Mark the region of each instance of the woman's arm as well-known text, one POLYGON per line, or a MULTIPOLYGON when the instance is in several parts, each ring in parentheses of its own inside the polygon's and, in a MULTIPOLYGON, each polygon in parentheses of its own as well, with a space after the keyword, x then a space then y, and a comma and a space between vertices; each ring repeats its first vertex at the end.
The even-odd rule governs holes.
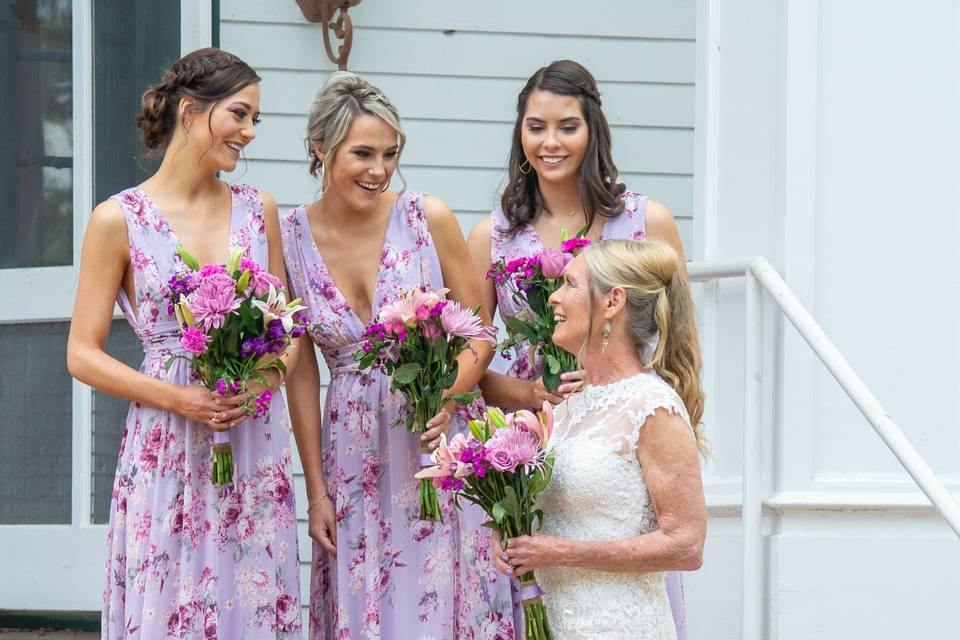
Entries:
MULTIPOLYGON (((501 374, 487 369, 483 374, 479 384, 487 403, 509 411, 534 407, 541 407, 545 400, 558 405, 563 399, 563 394, 569 390, 565 386, 551 393, 546 390, 541 378, 534 381, 528 381, 501 374)), ((477 275, 481 278, 480 287, 482 302, 492 320, 497 307, 497 299, 494 283, 485 277, 492 262, 492 257, 490 252, 492 223, 489 216, 476 224, 469 234, 468 245, 477 275)))
POLYGON ((321 385, 314 346, 307 335, 299 338, 299 355, 296 368, 291 371, 286 383, 288 407, 290 411, 294 435, 305 476, 308 503, 309 535, 330 553, 336 553, 336 535, 335 512, 332 500, 329 496, 322 468, 320 389, 321 385))
POLYGON ((546 566, 571 566, 613 572, 648 572, 697 569, 701 566, 707 519, 696 443, 690 427, 676 415, 660 409, 646 419, 638 440, 637 457, 643 470, 643 477, 658 519, 658 528, 652 532, 624 540, 596 542, 568 540, 546 536, 526 536, 511 540, 505 553, 517 575, 546 566))
MULTIPOLYGON (((288 288, 282 250, 282 244, 277 203, 267 192, 259 191, 263 205, 268 249, 269 272, 280 280, 284 288, 288 303, 292 298, 292 293, 288 288)), ((300 341, 294 339, 288 349, 280 359, 289 371, 296 367, 300 341)), ((269 377, 274 389, 278 388, 285 377, 271 369, 269 377)))
POLYGON ((126 224, 120 204, 109 200, 96 207, 87 226, 81 256, 79 281, 67 348, 67 364, 71 375, 82 382, 105 393, 145 405, 177 412, 189 419, 217 429, 229 428, 229 422, 241 416, 243 411, 230 399, 218 397, 202 387, 183 387, 145 375, 108 355, 104 348, 111 324, 116 296, 129 265, 129 253, 126 224), (219 423, 212 422, 216 411, 222 415, 219 423))
MULTIPOLYGON (((445 286, 450 289, 449 298, 459 303, 461 307, 471 309, 479 306, 479 315, 484 325, 491 325, 491 317, 482 292, 475 268, 458 223, 452 211, 443 201, 427 195, 424 199, 424 212, 429 229, 438 254, 445 286)), ((470 342, 477 356, 469 350, 464 351, 458 359, 459 363, 458 378, 449 393, 454 394, 465 393, 475 388, 493 356, 493 346, 490 342, 474 340, 470 342)))

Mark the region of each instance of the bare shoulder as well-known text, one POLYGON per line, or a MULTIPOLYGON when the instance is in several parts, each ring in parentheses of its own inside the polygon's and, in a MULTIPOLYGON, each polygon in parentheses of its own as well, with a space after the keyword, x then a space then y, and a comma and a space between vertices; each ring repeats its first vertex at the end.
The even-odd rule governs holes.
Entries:
POLYGON ((423 211, 429 229, 435 240, 441 243, 450 242, 453 237, 463 243, 463 236, 457 218, 448 205, 442 199, 429 195, 423 195, 423 211))
POLYGON ((666 206, 652 199, 648 199, 645 211, 645 220, 646 238, 653 240, 658 240, 668 243, 677 253, 681 259, 685 261, 685 253, 674 216, 666 206))
POLYGON ((277 216, 278 206, 276 200, 267 192, 261 189, 256 188, 261 200, 265 214, 268 215, 272 214, 273 216, 277 216))
POLYGON ((673 214, 668 207, 661 203, 652 199, 648 199, 646 204, 645 213, 645 221, 648 230, 671 228, 675 228, 676 224, 673 214))
POLYGON ((88 234, 94 234, 106 238, 126 238, 126 222, 122 206, 115 200, 109 199, 102 202, 95 207, 88 221, 86 228, 88 234))
POLYGON ((474 224, 468 236, 468 243, 471 248, 478 246, 489 247, 492 230, 492 216, 488 215, 474 224))

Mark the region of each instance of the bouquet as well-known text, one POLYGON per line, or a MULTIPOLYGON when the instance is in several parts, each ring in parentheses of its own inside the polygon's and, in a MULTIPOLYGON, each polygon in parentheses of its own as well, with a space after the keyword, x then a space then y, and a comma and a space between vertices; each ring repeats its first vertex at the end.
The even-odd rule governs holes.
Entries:
MULTIPOLYGON (((305 307, 299 305, 299 299, 287 303, 279 280, 255 262, 244 257, 242 247, 230 248, 226 265, 209 264, 202 267, 181 245, 177 251, 186 267, 171 278, 165 290, 169 314, 176 316, 181 334, 180 343, 189 354, 194 369, 205 386, 222 394, 239 392, 250 393, 253 382, 267 388, 254 397, 248 397, 243 406, 248 414, 258 418, 269 410, 272 394, 265 373, 271 369, 286 373, 281 357, 293 339, 303 334, 305 328, 292 317, 305 307)), ((233 475, 233 459, 229 431, 213 431, 211 478, 215 485, 231 484, 233 475)), ((168 369, 173 358, 166 362, 168 369)))
POLYGON ((522 342, 530 343, 532 361, 537 354, 542 355, 544 363, 542 374, 545 387, 551 392, 561 384, 560 377, 562 373, 575 370, 578 366, 576 356, 557 346, 551 341, 556 322, 553 307, 547 300, 561 286, 563 271, 573 258, 573 254, 590 242, 586 238, 578 237, 567 239, 564 231, 562 251, 547 249, 536 256, 528 258, 520 258, 510 261, 500 260, 492 264, 486 276, 497 284, 506 283, 514 300, 523 310, 519 315, 504 318, 509 336, 497 346, 500 353, 506 353, 522 342))
MULTIPOLYGON (((393 303, 382 307, 376 320, 364 333, 365 342, 355 356, 361 370, 377 366, 391 378, 390 390, 402 394, 413 409, 406 415, 405 426, 410 433, 418 436, 424 432, 426 423, 439 412, 445 402, 470 403, 479 396, 479 391, 444 396, 445 391, 454 385, 458 372, 457 356, 470 346, 470 340, 483 340, 494 343, 493 328, 483 326, 476 310, 464 309, 456 302, 444 299, 445 289, 437 291, 416 290, 403 294, 393 303)), ((433 484, 422 480, 419 495, 419 517, 423 520, 442 520, 439 502, 433 484)), ((421 444, 421 465, 432 465, 428 451, 421 444)))
MULTIPOLYGON (((553 406, 546 401, 538 416, 524 409, 505 416, 498 408, 488 408, 483 418, 470 422, 470 439, 459 433, 449 441, 442 435, 440 445, 433 455, 434 466, 420 471, 416 477, 430 479, 441 489, 455 491, 458 502, 462 498, 478 505, 493 519, 485 525, 500 532, 505 549, 513 537, 532 534, 534 522, 542 525, 543 511, 533 507, 534 498, 550 483, 555 455, 547 448, 553 428, 553 406)), ((540 597, 543 593, 531 571, 514 580, 514 587, 522 602, 527 640, 549 640, 552 636, 545 609, 540 597)))

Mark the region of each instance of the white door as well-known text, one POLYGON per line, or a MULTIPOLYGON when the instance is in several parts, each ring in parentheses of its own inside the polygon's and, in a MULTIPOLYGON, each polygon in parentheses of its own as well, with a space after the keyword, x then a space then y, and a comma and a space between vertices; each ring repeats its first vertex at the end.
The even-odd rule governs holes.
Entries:
MULTIPOLYGON (((211 43, 211 0, 169 3, 141 0, 120 3, 107 0, 0 0, 0 61, 15 72, 0 76, 0 116, 5 130, 0 162, 0 335, 0 574, 0 610, 96 611, 101 607, 106 529, 114 471, 128 403, 98 393, 72 380, 67 372, 65 350, 76 285, 83 230, 92 207, 111 194, 143 180, 152 161, 136 157, 142 152, 134 120, 143 88, 184 51, 211 43)), ((106 350, 136 368, 143 354, 124 320, 117 319, 111 331, 106 350)))

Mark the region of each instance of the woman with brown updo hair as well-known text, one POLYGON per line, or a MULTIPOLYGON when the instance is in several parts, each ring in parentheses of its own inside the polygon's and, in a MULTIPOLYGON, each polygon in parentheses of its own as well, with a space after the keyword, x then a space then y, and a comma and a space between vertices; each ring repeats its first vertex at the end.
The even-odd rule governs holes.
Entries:
MULTIPOLYGON (((147 150, 163 154, 159 170, 139 186, 122 191, 96 207, 87 226, 81 258, 79 282, 68 347, 68 365, 72 376, 96 389, 131 401, 120 451, 110 512, 102 627, 103 638, 297 638, 301 637, 296 519, 293 499, 288 419, 278 393, 262 418, 247 417, 244 394, 218 394, 201 385, 180 343, 178 322, 163 296, 170 278, 185 267, 177 247, 185 247, 202 265, 225 264, 229 247, 243 247, 246 260, 257 263, 285 284, 276 202, 270 196, 252 187, 223 183, 217 173, 233 171, 244 147, 254 139, 260 101, 259 76, 238 57, 212 47, 195 51, 178 60, 144 93, 137 121, 147 150), (145 356, 139 371, 126 367, 103 350, 117 302, 144 347, 145 356), (212 431, 230 429, 235 468, 234 482, 226 487, 211 483, 210 444, 212 431)), ((283 381, 274 371, 269 382, 275 390, 283 381)), ((296 358, 294 349, 284 359, 296 358)))
MULTIPOLYGON (((468 242, 478 273, 486 273, 493 261, 532 257, 548 249, 560 250, 562 231, 583 232, 588 239, 656 239, 668 243, 683 261, 683 248, 673 216, 665 206, 639 193, 628 190, 621 182, 612 155, 611 134, 595 78, 582 65, 570 60, 559 60, 539 69, 531 76, 517 97, 516 118, 507 168, 508 179, 498 206, 472 229, 468 242)), ((560 386, 549 392, 542 379, 543 360, 525 343, 517 345, 508 362, 496 359, 480 381, 486 403, 509 409, 540 408, 545 400, 555 404, 583 385, 583 371, 562 373, 560 386)), ((499 307, 501 317, 517 316, 522 311, 505 283, 498 285, 487 279, 482 289, 484 305, 492 316, 499 307)), ((667 583, 680 640, 685 637, 685 621, 680 574, 669 573, 667 583)))

